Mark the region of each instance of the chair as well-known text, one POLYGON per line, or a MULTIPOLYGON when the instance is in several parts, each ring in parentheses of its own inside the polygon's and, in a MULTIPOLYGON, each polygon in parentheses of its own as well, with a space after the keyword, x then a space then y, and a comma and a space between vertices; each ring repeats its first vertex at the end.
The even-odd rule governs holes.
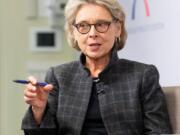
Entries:
POLYGON ((171 125, 172 123, 173 133, 175 134, 180 133, 180 87, 163 87, 163 90, 166 97, 167 105, 170 117, 171 125))

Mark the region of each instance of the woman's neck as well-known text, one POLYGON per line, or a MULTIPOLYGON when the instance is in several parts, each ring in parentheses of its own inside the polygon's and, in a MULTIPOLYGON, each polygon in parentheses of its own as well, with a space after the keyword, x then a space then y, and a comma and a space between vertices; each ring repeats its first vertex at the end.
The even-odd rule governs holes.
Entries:
POLYGON ((107 57, 106 57, 98 59, 94 59, 87 57, 86 58, 86 65, 85 66, 90 70, 92 78, 93 77, 98 77, 99 73, 101 73, 106 66, 109 62, 109 59, 111 58, 107 57))

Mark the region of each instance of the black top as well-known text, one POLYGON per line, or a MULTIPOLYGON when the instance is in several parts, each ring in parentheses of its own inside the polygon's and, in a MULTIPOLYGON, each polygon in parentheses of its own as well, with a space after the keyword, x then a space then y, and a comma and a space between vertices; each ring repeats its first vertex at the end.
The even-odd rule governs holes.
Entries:
POLYGON ((106 130, 103 122, 102 119, 99 106, 98 94, 96 86, 97 82, 98 84, 99 82, 97 78, 94 78, 94 80, 92 90, 91 97, 90 99, 88 108, 87 112, 86 117, 83 128, 82 135, 107 135, 107 131, 106 130))

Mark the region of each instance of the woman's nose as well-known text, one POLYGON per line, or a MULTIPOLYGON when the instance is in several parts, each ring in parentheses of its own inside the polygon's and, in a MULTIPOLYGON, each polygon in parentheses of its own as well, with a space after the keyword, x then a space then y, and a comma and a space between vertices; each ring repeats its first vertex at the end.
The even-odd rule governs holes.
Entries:
POLYGON ((92 37, 97 37, 98 32, 97 31, 94 26, 95 25, 92 25, 89 32, 89 36, 92 37))

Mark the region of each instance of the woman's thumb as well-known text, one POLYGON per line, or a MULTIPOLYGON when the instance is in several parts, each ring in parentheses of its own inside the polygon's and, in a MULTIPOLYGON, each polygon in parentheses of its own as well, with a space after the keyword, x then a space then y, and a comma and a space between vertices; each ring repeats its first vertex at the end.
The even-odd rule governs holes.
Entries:
POLYGON ((52 84, 48 84, 42 88, 44 89, 42 90, 49 92, 52 90, 53 90, 53 85, 52 84))

